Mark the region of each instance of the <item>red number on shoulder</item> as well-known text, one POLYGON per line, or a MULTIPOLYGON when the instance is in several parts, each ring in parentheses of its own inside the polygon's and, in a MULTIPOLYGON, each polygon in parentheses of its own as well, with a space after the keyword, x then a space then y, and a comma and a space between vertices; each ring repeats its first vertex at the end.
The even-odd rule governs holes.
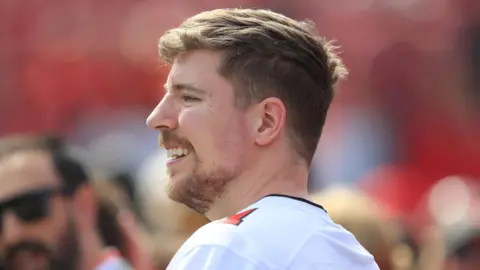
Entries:
POLYGON ((246 217, 256 210, 258 209, 256 208, 252 208, 239 213, 233 216, 227 218, 222 222, 229 224, 235 225, 237 226, 242 223, 245 217, 246 217))

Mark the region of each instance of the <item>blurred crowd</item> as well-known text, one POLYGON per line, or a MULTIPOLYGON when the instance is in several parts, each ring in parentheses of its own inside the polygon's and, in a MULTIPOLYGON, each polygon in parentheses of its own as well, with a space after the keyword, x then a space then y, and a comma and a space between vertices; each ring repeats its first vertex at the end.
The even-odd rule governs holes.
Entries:
POLYGON ((6 0, 0 2, 0 137, 31 133, 49 133, 64 138, 69 152, 85 166, 96 195, 106 207, 106 218, 100 218, 98 225, 109 245, 115 246, 129 259, 128 250, 114 230, 117 213, 129 211, 134 217, 142 249, 157 269, 164 269, 170 258, 183 241, 207 220, 192 211, 170 201, 164 193, 162 180, 165 168, 166 153, 158 148, 157 134, 145 127, 145 118, 162 96, 162 87, 168 70, 158 59, 156 49, 158 37, 166 30, 177 25, 185 18, 203 10, 224 7, 251 7, 268 8, 297 19, 312 19, 322 35, 336 40, 342 49, 342 56, 352 75, 341 84, 331 108, 310 176, 310 185, 315 201, 323 205, 334 220, 350 230, 376 258, 381 269, 437 270, 480 269, 480 0, 205 0, 67 0, 6 0))

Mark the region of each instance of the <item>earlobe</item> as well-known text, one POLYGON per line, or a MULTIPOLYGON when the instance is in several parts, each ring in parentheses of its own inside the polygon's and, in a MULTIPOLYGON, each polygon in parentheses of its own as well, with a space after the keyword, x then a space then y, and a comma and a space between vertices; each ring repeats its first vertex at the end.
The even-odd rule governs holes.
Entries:
POLYGON ((258 119, 258 125, 256 131, 256 143, 263 146, 269 144, 275 140, 281 133, 284 127, 286 119, 286 109, 283 103, 280 99, 271 97, 264 100, 259 104, 258 119))

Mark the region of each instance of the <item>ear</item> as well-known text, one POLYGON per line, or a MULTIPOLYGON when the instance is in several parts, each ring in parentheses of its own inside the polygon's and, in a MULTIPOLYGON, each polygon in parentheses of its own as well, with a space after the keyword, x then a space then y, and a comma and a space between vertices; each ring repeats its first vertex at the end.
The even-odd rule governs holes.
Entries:
POLYGON ((284 103, 279 99, 274 97, 270 97, 265 99, 261 102, 256 105, 254 127, 254 138, 256 144, 262 146, 267 145, 273 142, 281 133, 285 125, 286 119, 286 109, 284 103))
POLYGON ((96 227, 96 221, 97 217, 98 209, 97 201, 95 193, 92 187, 88 184, 83 184, 76 188, 76 191, 73 196, 73 207, 72 211, 74 211, 73 215, 75 216, 76 222, 80 229, 90 229, 96 227))

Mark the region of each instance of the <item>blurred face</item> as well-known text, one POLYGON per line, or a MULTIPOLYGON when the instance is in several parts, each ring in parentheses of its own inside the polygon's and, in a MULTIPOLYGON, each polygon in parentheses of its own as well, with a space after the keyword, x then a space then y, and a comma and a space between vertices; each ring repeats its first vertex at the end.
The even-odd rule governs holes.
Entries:
POLYGON ((11 155, 0 161, 0 254, 6 269, 75 269, 77 262, 76 240, 73 225, 68 214, 68 199, 60 195, 60 181, 55 173, 50 157, 46 153, 39 151, 23 151, 11 155))
POLYGON ((227 80, 218 74, 220 58, 218 53, 198 50, 177 57, 172 66, 166 85, 166 93, 164 97, 148 118, 147 122, 150 127, 161 131, 160 143, 168 152, 167 170, 168 180, 167 192, 171 199, 182 203, 203 214, 208 210, 217 197, 222 195, 228 185, 243 169, 247 160, 247 154, 253 142, 247 131, 247 111, 235 107, 233 87, 227 80))

